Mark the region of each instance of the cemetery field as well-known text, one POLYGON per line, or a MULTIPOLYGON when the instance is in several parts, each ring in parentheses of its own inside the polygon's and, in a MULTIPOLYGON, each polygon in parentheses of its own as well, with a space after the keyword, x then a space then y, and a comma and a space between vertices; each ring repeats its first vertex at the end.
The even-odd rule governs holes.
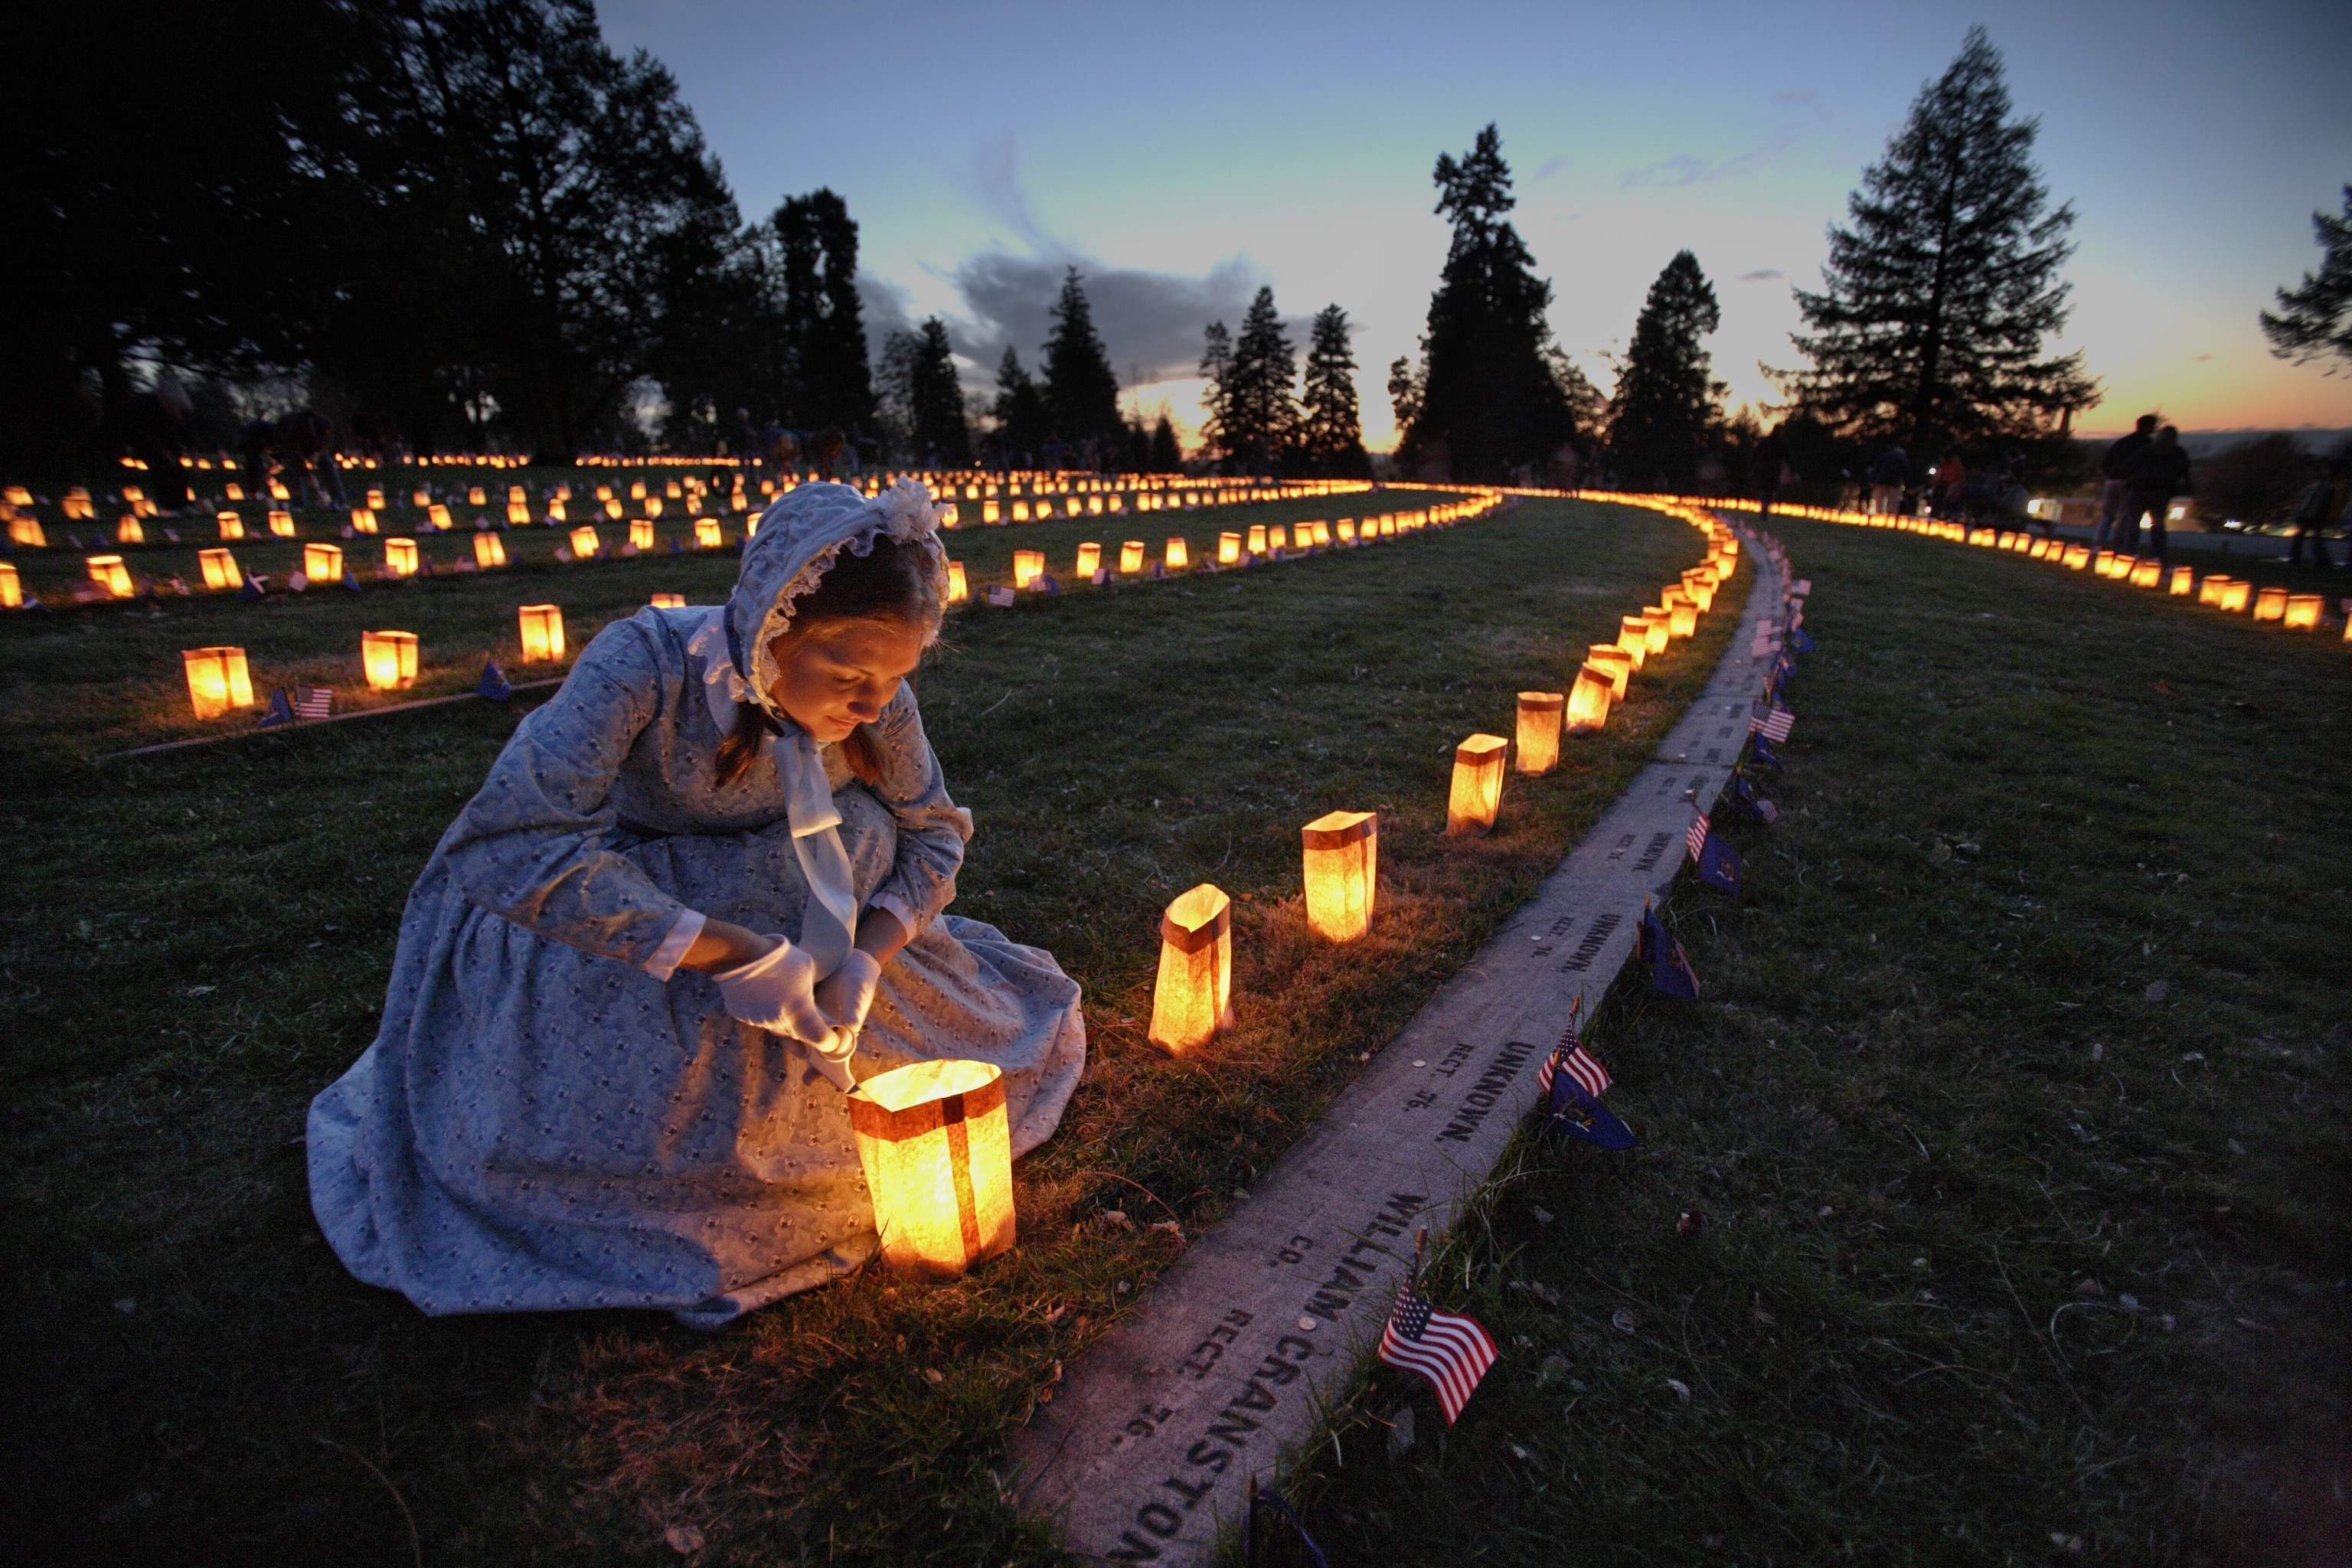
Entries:
MULTIPOLYGON (((111 751, 251 727, 251 712, 200 722, 190 714, 179 650, 219 645, 244 647, 262 700, 271 686, 330 686, 337 712, 470 690, 493 658, 515 683, 560 674, 561 666, 520 662, 517 606, 553 603, 563 611, 567 645, 574 655, 605 622, 635 613, 656 593, 682 593, 689 604, 718 604, 733 585, 739 545, 751 517, 722 515, 725 549, 695 549, 693 515, 673 501, 656 525, 656 547, 635 557, 559 562, 570 528, 538 524, 499 531, 508 566, 474 572, 474 531, 465 524, 438 534, 410 507, 385 511, 378 536, 339 537, 345 513, 299 512, 299 539, 252 538, 223 544, 210 516, 148 518, 145 545, 103 544, 137 577, 187 582, 193 594, 0 616, 5 700, 0 742, 26 763, 72 764, 111 751), (362 630, 410 630, 420 639, 416 683, 399 692, 370 692, 361 674, 362 630), (227 547, 243 573, 267 574, 273 591, 262 605, 201 588, 198 549, 227 547), (283 591, 311 542, 338 544, 360 591, 318 584, 299 595, 283 591), (377 582, 387 538, 412 538, 437 574, 377 582), (180 531, 179 544, 163 539, 164 526, 180 531)), ((1065 592, 1093 592, 1072 573, 1079 542, 1096 541, 1114 568, 1122 541, 1141 539, 1158 562, 1170 537, 1186 537, 1193 563, 1213 558, 1219 531, 1425 507, 1462 498, 1464 491, 1402 490, 953 531, 943 535, 951 558, 965 563, 972 596, 1013 582, 1013 551, 1040 549, 1065 592)), ((39 510, 50 546, 15 552, 24 593, 55 603, 87 576, 84 553, 67 542, 69 532, 91 540, 90 524, 65 522, 53 507, 39 510)), ((598 520, 603 550, 616 552, 629 536, 626 523, 598 520)), ((581 496, 612 476, 589 470, 569 476, 581 496)), ((243 503, 248 529, 260 532, 260 507, 243 503)))
POLYGON ((1591 1037, 1643 1148, 1624 1157, 1522 1140, 1436 1271, 1438 1304, 1478 1315, 1504 1353, 1451 1432, 1425 1387, 1384 1369, 1334 1424, 1295 1495, 1333 1563, 2308 1563, 2345 1561, 2352 1461, 2346 1290, 2352 847, 2352 657, 2334 633, 2292 634, 2009 555, 1844 527, 1776 521, 1812 593, 1806 625, 1820 648, 1801 659, 1778 826, 1733 828, 1751 880, 1743 901, 1684 881, 1673 914, 1706 990, 1689 1005, 1621 981, 1591 1037))
MULTIPOLYGON (((916 683, 952 790, 979 820, 956 909, 1053 951, 1086 987, 1091 1066, 1060 1133, 1016 1170, 1022 1244, 951 1288, 901 1287, 877 1268, 708 1336, 642 1312, 431 1321, 341 1270, 310 1217, 301 1142, 304 1108, 373 1038, 404 891, 516 721, 511 707, 485 700, 88 767, 108 744, 187 731, 176 650, 215 639, 247 646, 259 686, 354 664, 360 626, 417 630, 444 689, 470 687, 483 656, 511 646, 515 603, 562 602, 574 642, 661 589, 715 603, 731 579, 731 556, 544 566, 254 606, 219 598, 0 621, 9 673, 7 831, 23 847, 0 944, 6 1008, 5 1231, 11 1536, 25 1562, 667 1563, 698 1539, 694 1563, 1052 1561, 1047 1537, 1003 1505, 992 1469, 1003 1433, 1052 1394, 1056 1374, 1310 1125, 1321 1106, 1519 903, 1621 790, 1721 655, 1751 578, 1745 563, 1696 637, 1650 662, 1600 737, 1571 742, 1560 773, 1507 783, 1498 831, 1482 841, 1441 837, 1453 747, 1474 731, 1509 733, 1517 690, 1560 689, 1582 654, 1703 554, 1699 532, 1653 511, 1535 500, 1496 517, 1294 563, 960 612, 916 683), (1234 896, 1236 1027, 1196 1058, 1176 1061, 1144 1041, 1162 906, 1204 879, 1234 896), (1337 807, 1381 811, 1381 907, 1369 938, 1338 950, 1308 936, 1298 900, 1299 826, 1337 807)), ((950 550, 1002 581, 1012 548, 1044 548, 1057 574, 1078 540, 1189 534, 1198 559, 1222 524, 1208 512, 956 532, 950 550)), ((1332 500, 1231 510, 1222 525, 1356 514, 1332 500)))

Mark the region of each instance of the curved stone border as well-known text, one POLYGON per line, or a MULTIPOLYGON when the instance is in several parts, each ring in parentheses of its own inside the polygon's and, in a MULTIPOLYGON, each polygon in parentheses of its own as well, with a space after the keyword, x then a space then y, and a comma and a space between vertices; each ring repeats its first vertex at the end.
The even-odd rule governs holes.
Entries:
POLYGON ((1745 528, 1738 531, 1756 575, 1728 652, 1641 773, 1538 891, 1335 1100, 1324 1117, 1225 1219, 1196 1239, 1135 1311, 1075 1363, 1056 1398, 1010 1440, 1017 1502, 1059 1521, 1066 1545, 1082 1562, 1205 1563, 1245 1502, 1251 1477, 1271 1481, 1285 1454, 1313 1435, 1326 1408, 1349 1392, 1379 1337, 1419 1227, 1447 1230, 1537 1100, 1536 1074, 1580 999, 1588 1017, 1631 953, 1643 901, 1664 893, 1681 868, 1692 803, 1711 807, 1742 752, 1752 699, 1770 655, 1756 655, 1757 631, 1776 617, 1785 596, 1780 572, 1745 528))

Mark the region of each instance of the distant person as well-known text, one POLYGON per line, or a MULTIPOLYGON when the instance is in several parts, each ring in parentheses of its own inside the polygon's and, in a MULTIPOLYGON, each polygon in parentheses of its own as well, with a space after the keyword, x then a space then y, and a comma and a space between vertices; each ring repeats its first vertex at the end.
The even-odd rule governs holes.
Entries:
MULTIPOLYGON (((2123 525, 2120 516, 2128 489, 2121 475, 2129 463, 2152 444, 2159 418, 2155 414, 2139 416, 2133 431, 2113 443, 2100 462, 2103 479, 2100 507, 2095 525, 2093 549, 2111 548, 2123 525)), ((2137 535, 2136 519, 2131 526, 2137 535)))
POLYGON ((2189 493, 2191 465, 2187 452, 2180 445, 2177 427, 2168 425, 2158 431, 2151 443, 2131 458, 2121 471, 2126 491, 2125 508, 2112 548, 2120 553, 2127 550, 2136 556, 2150 553, 2161 563, 2167 556, 2167 513, 2172 498, 2189 493), (2152 529, 2147 551, 2141 550, 2138 525, 2145 515, 2152 529))
POLYGON ((1948 455, 1931 472, 1933 482, 1931 509, 1936 516, 1948 520, 1964 515, 1968 473, 1965 464, 1956 451, 1948 455))
POLYGON ((1908 457, 1902 447, 1889 447, 1875 460, 1869 470, 1873 512, 1881 515, 1892 515, 1901 510, 1901 498, 1909 479, 1908 457))
POLYGON ((1759 504, 1760 514, 1769 516, 1774 501, 1784 485, 1795 477, 1790 459, 1790 447, 1783 431, 1786 426, 1777 426, 1759 440, 1753 453, 1751 479, 1759 504))
POLYGON ((289 478, 294 465, 299 465, 305 484, 308 503, 341 510, 348 506, 337 460, 334 421, 318 411, 303 408, 276 422, 277 447, 281 461, 289 461, 289 478))
MULTIPOLYGON (((814 478, 830 482, 835 479, 836 466, 841 464, 847 443, 842 432, 836 427, 827 427, 817 434, 811 443, 809 453, 814 478)), ((849 471, 855 472, 854 455, 848 465, 849 471)))
MULTIPOLYGON (((2332 523, 2344 504, 2344 466, 2337 458, 2321 458, 2318 476, 2301 496, 2293 518, 2294 530, 2287 559, 2289 565, 2301 563, 2305 540, 2309 541, 2316 565, 2331 566, 2321 532, 2332 523)), ((2347 544, 2346 566, 2352 569, 2352 544, 2347 544)))
POLYGON ((191 400, 176 378, 163 376, 152 390, 133 395, 124 405, 120 422, 121 433, 132 456, 145 465, 144 487, 148 500, 163 510, 183 510, 194 504, 181 460, 192 437, 194 412, 191 400))

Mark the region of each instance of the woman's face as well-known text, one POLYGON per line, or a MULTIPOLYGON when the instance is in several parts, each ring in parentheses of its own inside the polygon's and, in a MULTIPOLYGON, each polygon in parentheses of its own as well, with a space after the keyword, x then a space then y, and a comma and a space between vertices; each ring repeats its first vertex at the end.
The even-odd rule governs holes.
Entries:
POLYGON ((775 638, 769 647, 779 674, 770 694, 772 701, 820 742, 838 743, 859 724, 874 721, 897 693, 904 678, 919 666, 923 640, 916 627, 899 621, 836 619, 813 623, 775 638))

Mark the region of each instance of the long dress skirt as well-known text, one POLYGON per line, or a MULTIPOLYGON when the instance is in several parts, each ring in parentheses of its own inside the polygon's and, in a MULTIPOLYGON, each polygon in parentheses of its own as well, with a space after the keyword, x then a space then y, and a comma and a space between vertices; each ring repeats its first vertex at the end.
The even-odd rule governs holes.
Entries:
MULTIPOLYGON (((400 1290, 428 1314, 624 1307, 669 1309, 688 1323, 709 1327, 859 1267, 877 1248, 872 1212, 842 1092, 813 1068, 803 1046, 729 1017, 714 982, 684 969, 665 984, 634 966, 540 936, 467 901, 436 854, 408 900, 380 1036, 356 1064, 312 1102, 307 1142, 314 1211, 340 1258, 362 1280, 400 1290)), ((1003 1070, 1015 1156, 1051 1135, 1085 1066, 1079 989, 1045 952, 1011 942, 992 925, 943 914, 886 966, 853 1068, 860 1079, 920 1059, 982 1058, 1003 1070)), ((755 832, 636 840, 623 848, 656 885, 713 919, 794 936, 808 893, 785 822, 755 832)), ((835 796, 861 900, 890 870, 897 836, 889 812, 855 784, 835 796)))

